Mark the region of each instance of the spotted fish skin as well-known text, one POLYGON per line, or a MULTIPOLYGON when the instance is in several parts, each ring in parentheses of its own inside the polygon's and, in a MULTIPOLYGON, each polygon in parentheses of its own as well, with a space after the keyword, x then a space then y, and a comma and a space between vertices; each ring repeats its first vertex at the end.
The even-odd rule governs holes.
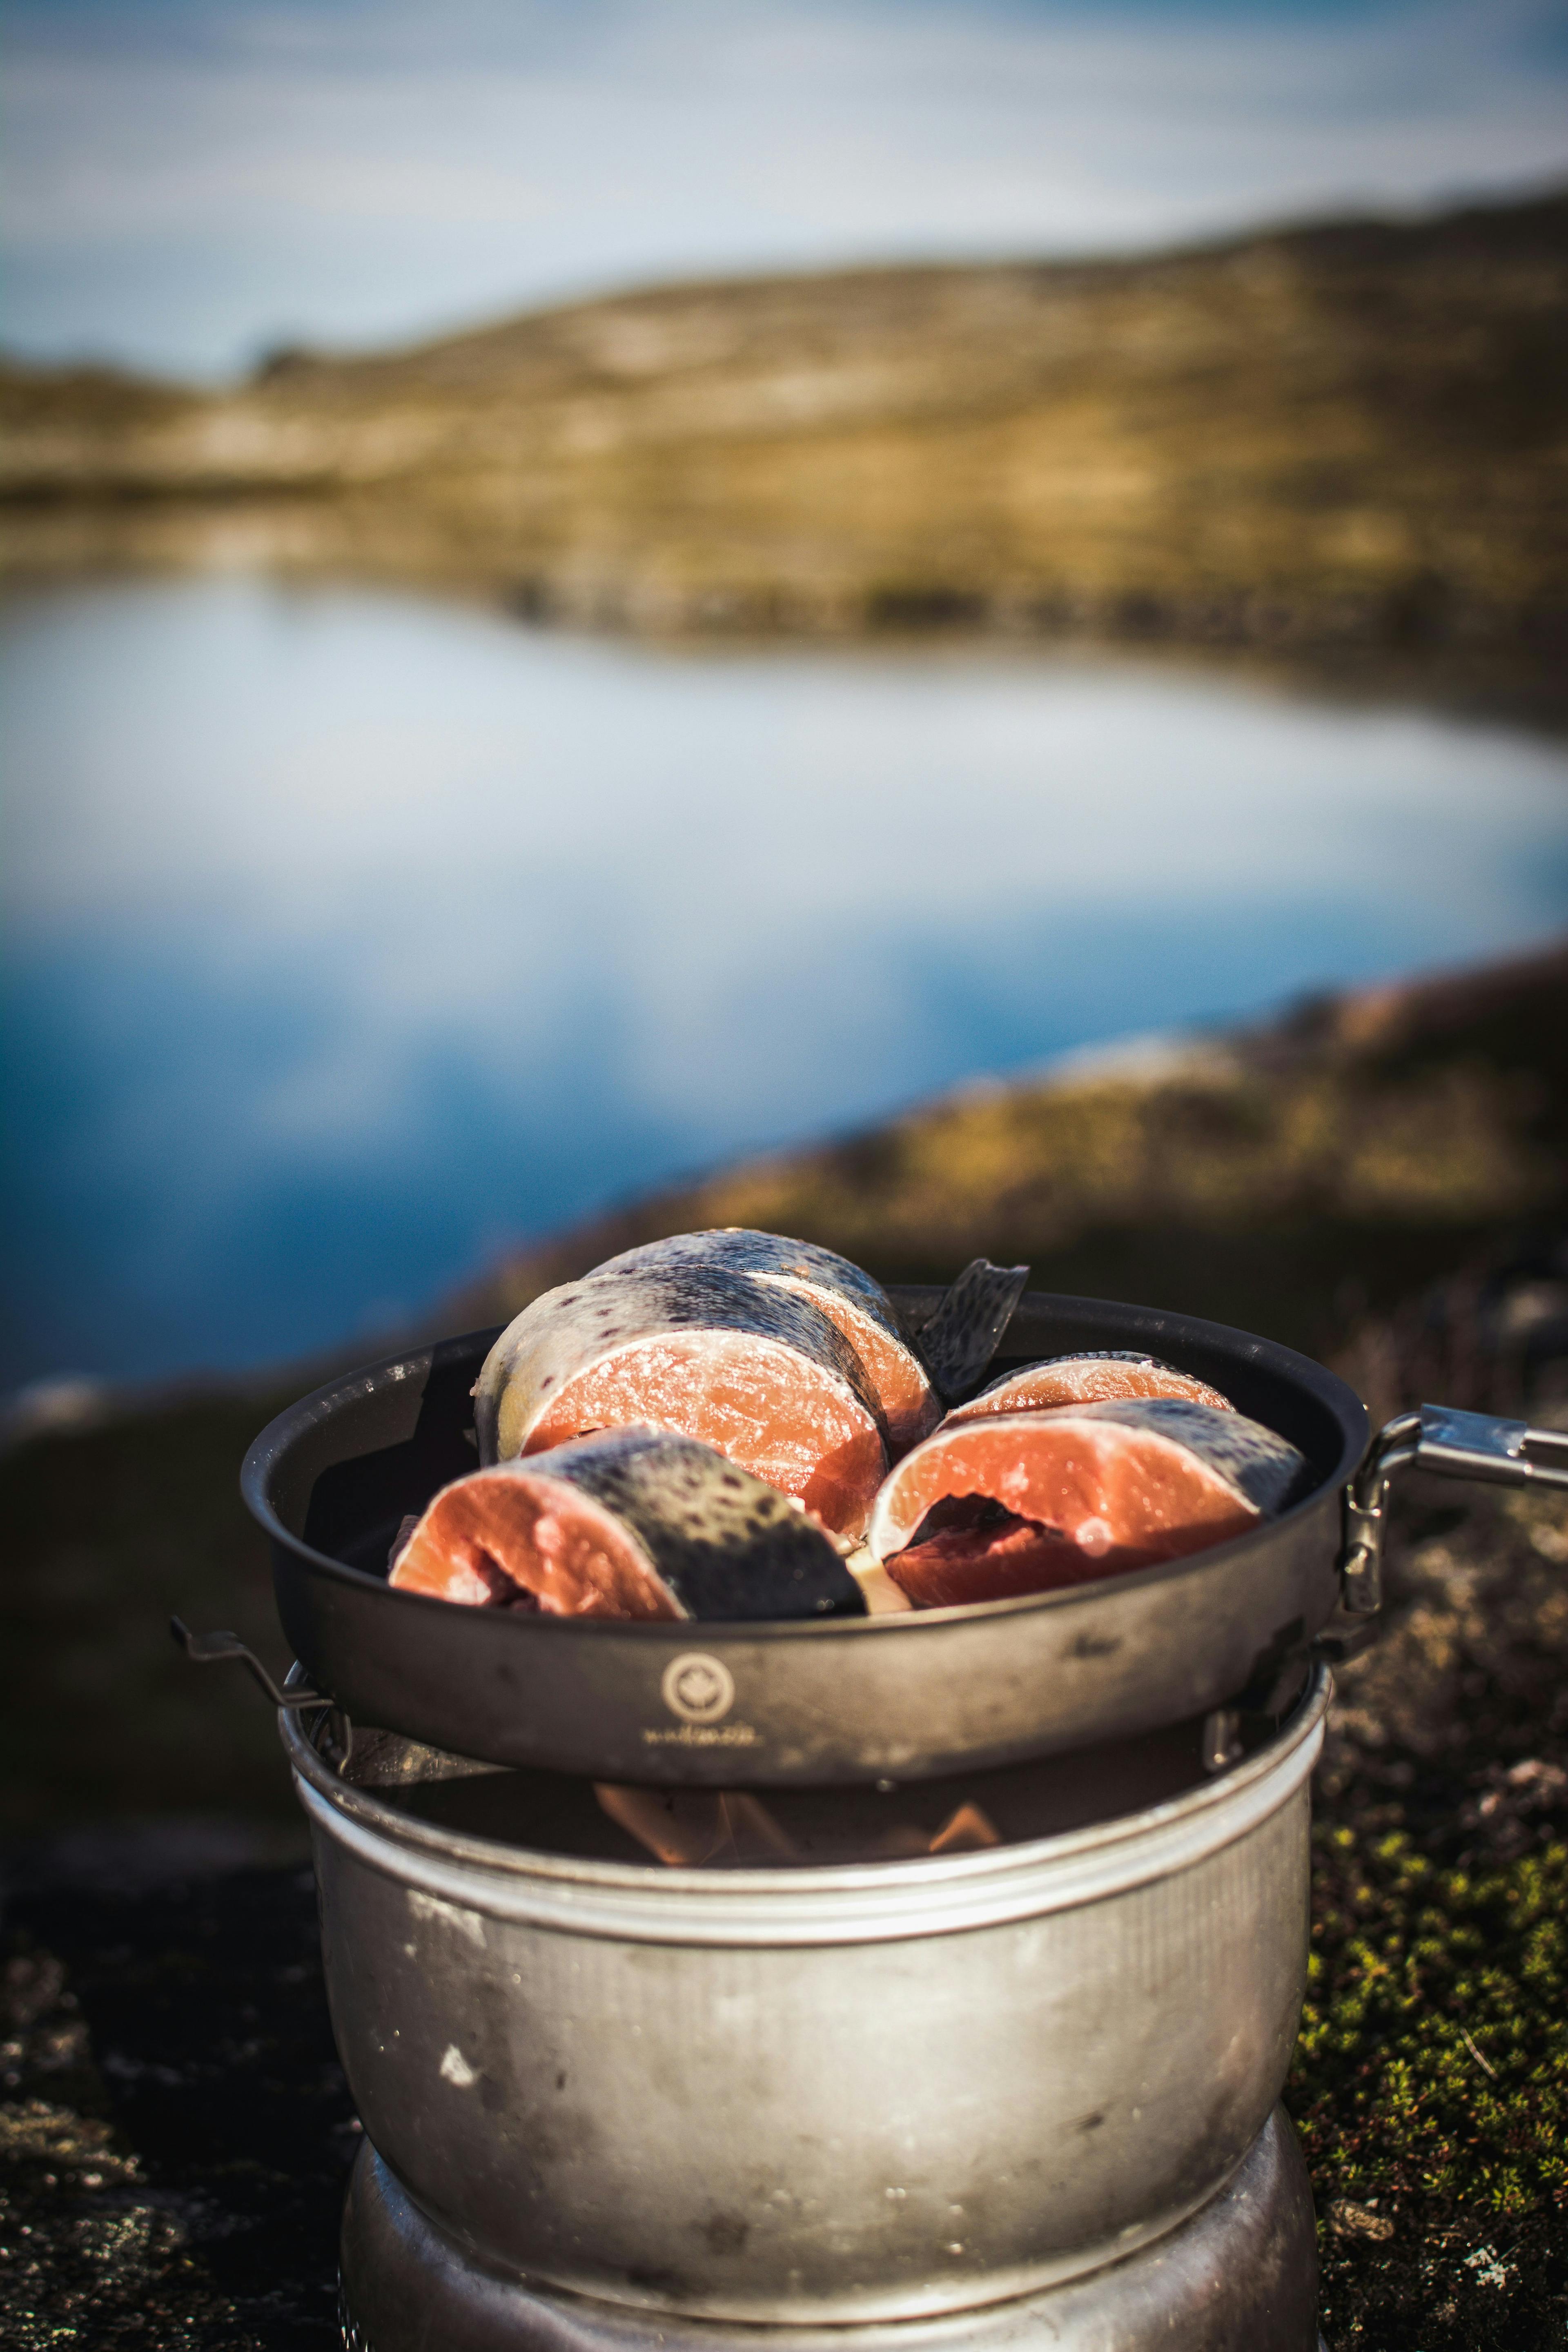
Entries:
POLYGON ((527 1458, 525 1471, 574 1485, 631 1530, 686 1614, 693 1618, 733 1622, 866 1613, 864 1596, 828 1538, 773 1488, 698 1441, 666 1432, 633 1428, 602 1433, 527 1458))
POLYGON ((668 1432, 636 1427, 600 1432, 562 1446, 468 1474, 435 1496, 393 1566, 393 1584, 449 1600, 505 1607, 541 1607, 552 1614, 693 1619, 732 1622, 865 1614, 865 1598, 828 1538, 780 1494, 704 1444, 668 1432), (611 1551, 619 1577, 602 1573, 611 1551))
POLYGON ((595 1275, 716 1268, 776 1286, 809 1300, 830 1318, 859 1356, 880 1402, 893 1453, 900 1453, 928 1434, 942 1416, 942 1401, 932 1387, 921 1360, 911 1348, 884 1288, 870 1274, 840 1255, 816 1244, 753 1229, 721 1228, 666 1237, 619 1255, 594 1270, 595 1275))
POLYGON ((1226 1411, 1233 1409, 1229 1399, 1203 1381, 1177 1370, 1153 1355, 1130 1350, 1081 1350, 1064 1356, 1037 1360, 999 1376, 948 1412, 948 1423, 1004 1412, 1055 1409, 1122 1399, 1176 1397, 1226 1411))
POLYGON ((1305 1486, 1310 1468, 1300 1452, 1280 1434, 1232 1410, 1221 1410, 1183 1399, 1159 1398, 1121 1400, 1069 1408, 1075 1417, 1150 1430, 1186 1448, 1264 1517, 1277 1517, 1305 1486))
POLYGON ((705 1443, 803 1505, 836 1534, 860 1535, 890 1454, 877 1394, 858 1353, 818 1307, 782 1286, 709 1266, 688 1265, 594 1274, 532 1302, 494 1346, 474 1391, 481 1463, 543 1451, 600 1428, 650 1423, 705 1443))
POLYGON ((488 1354, 475 1390, 476 1424, 481 1464, 507 1458, 523 1450, 530 1431, 547 1409, 552 1391, 628 1342, 675 1332, 733 1332, 780 1344, 837 1379, 875 1420, 880 1421, 879 1403, 857 1354, 828 1318, 810 1302, 771 1285, 714 1268, 699 1265, 600 1271, 542 1295, 514 1318, 488 1354))
POLYGON ((902 1337, 886 1293, 874 1277, 845 1257, 820 1245, 753 1229, 720 1228, 671 1236, 619 1254, 594 1270, 599 1275, 632 1268, 655 1270, 667 1266, 710 1265, 763 1279, 795 1283, 807 1291, 837 1293, 849 1299, 894 1338, 902 1337))
POLYGON ((953 1404, 971 1391, 989 1364, 1028 1280, 1027 1265, 1002 1268, 981 1257, 971 1262, 951 1286, 918 1337, 918 1347, 936 1388, 947 1404, 953 1404))

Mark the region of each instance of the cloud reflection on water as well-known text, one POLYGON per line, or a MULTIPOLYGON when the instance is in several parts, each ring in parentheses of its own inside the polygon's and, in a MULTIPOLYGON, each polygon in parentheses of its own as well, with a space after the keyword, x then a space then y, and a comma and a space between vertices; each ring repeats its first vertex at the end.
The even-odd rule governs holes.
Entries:
POLYGON ((725 1153, 860 1120, 979 1070, 1016 1068, 1089 1039, 1263 1007, 1299 989, 1503 950, 1568 918, 1568 756, 1553 745, 1407 710, 1333 708, 1189 673, 996 653, 679 652, 532 635, 488 614, 357 591, 298 592, 233 579, 59 592, 13 602, 3 616, 10 845, 5 866, 18 1249, 6 1373, 153 1371, 299 1350, 426 1298, 500 1243, 725 1153))

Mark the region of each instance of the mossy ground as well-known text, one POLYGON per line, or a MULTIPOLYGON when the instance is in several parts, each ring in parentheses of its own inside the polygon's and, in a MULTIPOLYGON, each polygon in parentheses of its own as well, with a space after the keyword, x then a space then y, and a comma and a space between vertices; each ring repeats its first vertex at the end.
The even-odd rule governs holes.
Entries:
POLYGON ((343 2180, 359 2133, 334 2051, 321 1979, 312 1875, 298 1866, 209 1877, 12 1886, 6 1970, 0 1984, 4 2098, 0 2102, 0 2343, 14 2352, 336 2352, 336 2238, 343 2180))
POLYGON ((1568 1513, 1560 1500, 1481 1498, 1455 1512, 1426 1495, 1407 1507, 1394 1551, 1389 1626, 1380 1647, 1345 1669, 1316 1793, 1312 1949, 1309 1994, 1287 2096, 1307 2153, 1320 2214, 1323 2266, 1322 2323, 1331 2345, 1363 2342, 1382 2352, 1518 2352, 1561 2343, 1568 2327, 1568 1513))

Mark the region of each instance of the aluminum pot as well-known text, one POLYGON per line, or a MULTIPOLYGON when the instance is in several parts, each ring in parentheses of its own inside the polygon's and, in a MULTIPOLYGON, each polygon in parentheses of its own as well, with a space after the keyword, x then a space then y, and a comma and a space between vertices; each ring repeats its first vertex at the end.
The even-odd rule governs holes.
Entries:
POLYGON ((608 1863, 460 1834, 345 1780, 322 1759, 301 1716, 279 1719, 314 1840, 329 1996, 342 2059, 368 2136, 416 2203, 470 2255, 553 2287, 656 2311, 780 2325, 890 2320, 984 2305, 1097 2269, 1171 2231, 1234 2174, 1278 2100, 1298 2025, 1307 1957, 1310 1788, 1331 1686, 1321 1666, 1280 1729, 1239 1765, 1167 1801, 1061 1834, 958 1856, 848 1867, 710 1872, 608 1863))
POLYGON ((463 2258, 403 2192, 372 2147, 362 2142, 345 2203, 341 2251, 342 2352, 1323 2352, 1317 2328, 1317 2230, 1307 2169, 1283 2110, 1278 2106, 1242 2165, 1211 2201, 1182 2227, 1113 2264, 1020 2299, 924 2318, 858 2326, 773 2326, 761 2332, 744 2324, 648 2313, 551 2291, 463 2258))

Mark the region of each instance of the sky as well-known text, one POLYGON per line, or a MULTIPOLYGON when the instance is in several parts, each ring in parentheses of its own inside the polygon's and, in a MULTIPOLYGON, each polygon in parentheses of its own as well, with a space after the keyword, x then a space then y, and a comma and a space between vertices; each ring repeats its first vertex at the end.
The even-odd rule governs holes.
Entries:
POLYGON ((0 342, 36 359, 94 357, 165 373, 222 378, 284 342, 351 350, 410 341, 543 302, 676 278, 891 259, 1118 251, 1352 208, 1402 212, 1568 179, 1568 0, 0 0, 0 342))

